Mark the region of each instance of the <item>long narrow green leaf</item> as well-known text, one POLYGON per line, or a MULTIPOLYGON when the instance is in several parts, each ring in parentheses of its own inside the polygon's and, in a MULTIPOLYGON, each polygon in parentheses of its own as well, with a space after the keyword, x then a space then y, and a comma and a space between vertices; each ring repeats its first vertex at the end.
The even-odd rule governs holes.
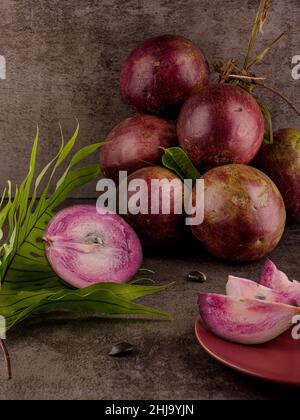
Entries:
POLYGON ((35 292, 25 291, 18 292, 4 291, 0 294, 0 315, 6 319, 6 331, 0 331, 0 334, 8 331, 15 325, 23 321, 27 318, 36 313, 42 313, 60 309, 77 310, 93 312, 101 314, 122 315, 136 314, 171 319, 169 315, 162 311, 131 302, 134 299, 155 293, 163 290, 170 286, 133 286, 121 284, 102 283, 78 290, 72 290, 64 288, 58 291, 54 291, 43 289, 35 292))
POLYGON ((98 143, 86 146, 76 153, 73 157, 65 172, 64 173, 57 183, 57 189, 64 182, 70 170, 79 163, 85 158, 89 156, 98 150, 104 143, 103 141, 102 143, 98 143))
POLYGON ((19 219, 19 223, 22 224, 27 212, 28 208, 28 202, 30 194, 32 181, 34 176, 35 171, 37 151, 39 135, 39 128, 37 128, 37 131, 32 150, 29 167, 29 171, 27 177, 26 177, 24 182, 20 187, 20 196, 23 198, 20 201, 19 219))

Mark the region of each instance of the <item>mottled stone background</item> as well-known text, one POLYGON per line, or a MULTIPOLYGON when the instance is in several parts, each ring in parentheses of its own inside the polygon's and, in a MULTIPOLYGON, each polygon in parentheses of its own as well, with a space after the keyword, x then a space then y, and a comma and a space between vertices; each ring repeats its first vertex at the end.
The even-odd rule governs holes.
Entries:
MULTIPOLYGON (((67 135, 75 128, 75 116, 80 120, 81 128, 79 146, 103 139, 112 126, 131 112, 121 101, 118 89, 118 79, 122 62, 133 48, 145 38, 165 33, 175 33, 189 37, 202 48, 210 60, 215 57, 238 57, 244 52, 256 9, 258 0, 51 0, 0 0, 0 55, 5 55, 7 62, 7 81, 0 80, 0 139, 1 145, 0 184, 2 188, 8 178, 17 181, 24 177, 37 122, 41 128, 40 166, 50 159, 59 143, 58 121, 62 124, 67 135)), ((300 34, 295 34, 283 39, 267 58, 259 70, 265 75, 300 106, 300 81, 294 81, 291 76, 291 58, 300 52, 300 34)), ((299 0, 275 0, 261 41, 266 42, 282 31, 299 26, 299 0)), ((281 102, 267 95, 267 101, 273 111, 275 126, 300 126, 296 116, 281 102)), ((82 196, 94 196, 96 191, 93 184, 76 193, 82 196)))

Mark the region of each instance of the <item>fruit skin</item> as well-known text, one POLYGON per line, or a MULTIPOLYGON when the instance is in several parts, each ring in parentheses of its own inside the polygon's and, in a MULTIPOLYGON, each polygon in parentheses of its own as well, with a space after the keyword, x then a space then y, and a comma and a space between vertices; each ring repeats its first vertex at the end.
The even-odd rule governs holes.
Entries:
POLYGON ((265 172, 275 183, 281 192, 285 202, 288 218, 295 221, 300 222, 300 131, 293 129, 282 129, 275 133, 273 144, 263 144, 255 160, 256 166, 265 172))
POLYGON ((295 300, 297 306, 300 306, 300 283, 297 281, 290 281, 285 273, 277 269, 276 265, 272 261, 268 259, 265 263, 263 267, 260 280, 260 284, 267 287, 271 288, 279 292, 283 292, 290 296, 290 298, 295 300))
POLYGON ((233 276, 230 275, 226 287, 226 293, 228 296, 240 298, 257 299, 261 301, 266 301, 276 303, 282 303, 294 306, 298 306, 296 300, 287 293, 283 291, 276 291, 250 280, 233 276))
POLYGON ((248 164, 254 158, 262 143, 264 135, 264 121, 263 116, 257 103, 251 95, 239 87, 225 84, 207 85, 197 94, 189 98, 182 107, 177 124, 177 131, 180 146, 184 149, 197 168, 203 173, 214 167, 234 163, 248 164))
POLYGON ((96 206, 88 205, 76 205, 62 210, 55 215, 48 225, 44 234, 46 248, 45 252, 49 263, 58 276, 71 286, 81 288, 102 282, 110 282, 121 283, 126 282, 133 277, 140 267, 143 256, 140 242, 137 236, 130 226, 121 218, 114 213, 102 214, 97 213, 96 206))
POLYGON ((198 294, 198 303, 201 317, 206 327, 216 335, 226 340, 237 343, 250 345, 261 344, 270 341, 274 339, 286 331, 293 325, 292 322, 294 316, 300 314, 300 308, 293 307, 285 304, 269 302, 264 302, 253 299, 244 299, 216 294, 204 293, 198 294))
POLYGON ((188 97, 197 92, 208 83, 209 75, 209 68, 205 57, 195 44, 184 37, 172 35, 164 35, 149 39, 144 42, 134 50, 124 63, 121 73, 120 82, 120 88, 121 94, 125 102, 131 105, 140 113, 146 113, 155 114, 168 117, 176 117, 181 106, 188 97))
POLYGON ((168 148, 177 145, 177 137, 176 128, 174 123, 155 116, 143 115, 137 115, 126 119, 113 128, 106 138, 107 143, 102 146, 100 153, 100 164, 105 176, 112 178, 115 182, 119 182, 119 171, 127 171, 129 174, 146 166, 148 161, 150 164, 159 162, 163 153, 163 148, 168 148))
MULTIPOLYGON (((192 226, 192 232, 205 247, 213 254, 223 259, 235 261, 250 261, 260 259, 273 250, 278 243, 284 231, 286 216, 283 200, 279 191, 275 185, 265 174, 254 168, 245 165, 233 164, 212 169, 203 176, 205 189, 204 212, 204 222, 199 225, 192 226)), ((194 205, 196 201, 194 188, 192 200, 194 205)))
MULTIPOLYGON (((170 248, 178 246, 178 242, 184 237, 184 222, 185 216, 183 210, 181 214, 175 214, 175 204, 178 203, 182 205, 182 199, 183 183, 173 172, 161 167, 146 167, 135 172, 128 177, 128 183, 135 179, 141 179, 146 181, 148 188, 148 214, 130 214, 122 216, 129 223, 138 234, 144 248, 153 251, 158 250, 162 250, 166 251, 170 248), (161 195, 158 200, 150 197, 151 193, 151 179, 165 180, 177 180, 179 187, 175 189, 175 194, 173 192, 167 198, 170 203, 170 214, 163 214, 160 208, 159 214, 151 214, 151 205, 157 204, 161 205, 161 195)), ((135 193, 128 191, 128 202, 135 193)))

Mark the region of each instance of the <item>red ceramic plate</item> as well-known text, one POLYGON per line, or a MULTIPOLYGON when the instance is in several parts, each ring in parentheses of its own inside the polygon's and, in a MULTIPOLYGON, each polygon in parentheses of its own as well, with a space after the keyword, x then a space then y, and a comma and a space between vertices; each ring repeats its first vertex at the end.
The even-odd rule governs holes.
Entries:
POLYGON ((200 315, 198 316, 195 325, 195 330, 196 336, 200 344, 211 356, 227 366, 246 374, 262 379, 274 382, 295 386, 300 386, 300 342, 293 339, 291 335, 291 330, 276 339, 266 344, 254 346, 244 346, 228 342, 219 338, 204 328, 200 315))

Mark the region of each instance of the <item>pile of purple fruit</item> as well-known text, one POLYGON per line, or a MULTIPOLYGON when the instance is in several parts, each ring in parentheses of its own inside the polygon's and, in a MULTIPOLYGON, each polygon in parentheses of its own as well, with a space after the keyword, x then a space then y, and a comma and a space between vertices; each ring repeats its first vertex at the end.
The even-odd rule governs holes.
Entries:
MULTIPOLYGON (((129 180, 142 179, 150 185, 152 179, 179 179, 176 174, 162 167, 161 159, 165 149, 174 146, 181 147, 198 170, 205 182, 205 215, 204 222, 191 228, 193 233, 209 252, 220 258, 236 261, 252 261, 262 258, 273 250, 281 239, 286 224, 286 212, 291 219, 300 220, 300 132, 292 129, 284 129, 275 133, 272 145, 264 142, 265 127, 263 115, 257 102, 249 92, 234 84, 210 82, 209 65, 202 51, 191 41, 180 36, 166 35, 147 40, 132 52, 123 65, 120 80, 120 89, 123 100, 137 111, 136 115, 121 122, 111 130, 101 151, 100 163, 105 175, 118 183, 119 171, 128 171, 129 180)), ((180 241, 185 232, 184 216, 171 211, 168 215, 162 213, 126 215, 125 219, 137 233, 145 249, 167 249, 180 241)), ((170 191, 170 200, 175 209, 176 193, 170 191)), ((149 209, 153 204, 149 195, 149 209)))
MULTIPOLYGON (((233 83, 210 83, 209 66, 204 55, 193 42, 182 37, 166 35, 146 41, 130 54, 123 66, 120 79, 120 88, 123 99, 136 110, 137 114, 121 122, 110 131, 101 150, 100 164, 105 176, 118 183, 120 171, 128 171, 129 181, 142 179, 150 188, 152 180, 177 180, 182 188, 182 179, 175 173, 163 166, 162 157, 166 149, 176 146, 182 149, 196 171, 204 180, 204 222, 191 228, 194 235, 210 253, 222 259, 234 261, 253 261, 264 257, 276 247, 284 231, 287 213, 289 219, 300 220, 300 132, 292 129, 283 129, 274 134, 274 142, 266 142, 264 118, 257 102, 249 92, 233 83)), ((170 188, 168 200, 171 206, 167 215, 161 208, 161 195, 151 195, 151 188, 147 189, 148 212, 122 215, 100 211, 93 206, 75 206, 57 213, 45 232, 46 252, 49 262, 58 275, 69 284, 79 288, 99 282, 125 283, 134 276, 142 262, 142 249, 166 250, 178 245, 185 236, 185 214, 174 211, 178 206, 177 199, 182 204, 182 193, 170 188), (151 208, 158 208, 159 212, 151 213, 151 208)), ((300 284, 288 280, 271 262, 267 262, 260 285, 244 279, 230 277, 227 287, 227 295, 199 294, 200 313, 207 327, 220 337, 244 344, 257 344, 276 337, 291 326, 293 316, 300 313, 300 284)), ((199 200, 194 190, 190 195, 190 203, 199 200)), ((132 197, 132 191, 127 190, 127 201, 132 197)))

